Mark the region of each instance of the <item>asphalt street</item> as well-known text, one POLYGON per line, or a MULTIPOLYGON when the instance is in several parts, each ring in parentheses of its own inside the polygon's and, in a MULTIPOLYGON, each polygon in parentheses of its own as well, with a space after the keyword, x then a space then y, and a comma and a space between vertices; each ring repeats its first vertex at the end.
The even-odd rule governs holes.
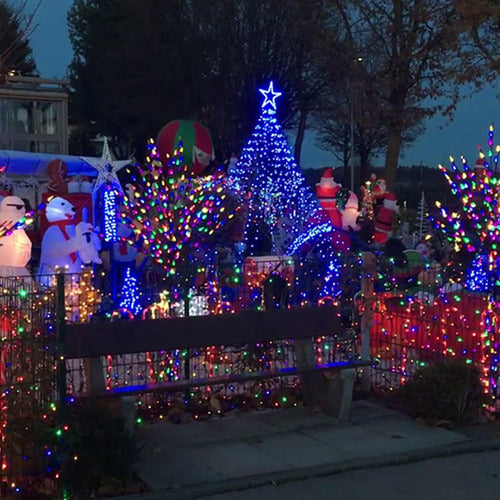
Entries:
POLYGON ((288 482, 282 485, 262 487, 235 492, 231 492, 203 498, 214 500, 303 500, 309 499, 368 500, 373 499, 396 500, 435 500, 491 500, 500 498, 500 451, 490 451, 428 460, 411 464, 379 468, 367 469, 318 478, 288 482))

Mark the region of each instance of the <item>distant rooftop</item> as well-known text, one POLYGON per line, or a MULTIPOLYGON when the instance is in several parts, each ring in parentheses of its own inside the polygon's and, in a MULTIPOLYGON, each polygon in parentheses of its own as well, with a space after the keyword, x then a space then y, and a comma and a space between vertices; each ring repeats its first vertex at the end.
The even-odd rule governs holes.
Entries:
POLYGON ((12 75, 6 74, 8 75, 0 75, 0 85, 5 88, 16 89, 20 89, 34 91, 60 91, 67 92, 70 84, 68 80, 63 80, 44 78, 12 75))

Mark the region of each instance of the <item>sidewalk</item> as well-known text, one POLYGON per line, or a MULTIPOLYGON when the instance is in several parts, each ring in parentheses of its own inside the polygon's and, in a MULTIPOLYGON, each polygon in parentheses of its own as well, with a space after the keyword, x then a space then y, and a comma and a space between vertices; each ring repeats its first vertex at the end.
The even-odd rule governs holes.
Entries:
POLYGON ((194 498, 267 484, 274 484, 310 477, 317 477, 345 471, 403 463, 456 453, 465 453, 486 449, 500 449, 500 425, 486 424, 456 432, 425 426, 400 413, 372 402, 363 400, 353 402, 351 421, 347 424, 340 424, 334 419, 322 414, 312 413, 304 408, 231 414, 223 418, 177 425, 166 422, 143 425, 137 432, 138 441, 143 447, 137 473, 150 487, 151 493, 120 498, 148 500, 172 498, 194 498))

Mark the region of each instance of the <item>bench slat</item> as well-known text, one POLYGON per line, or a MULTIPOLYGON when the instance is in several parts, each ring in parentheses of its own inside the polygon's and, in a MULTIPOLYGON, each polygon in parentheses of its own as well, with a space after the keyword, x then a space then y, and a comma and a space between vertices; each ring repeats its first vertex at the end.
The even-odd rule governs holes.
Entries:
MULTIPOLYGON (((154 391, 173 392, 181 391, 192 388, 214 385, 224 385, 254 380, 260 380, 291 376, 297 376, 315 372, 339 371, 347 369, 356 369, 373 365, 373 361, 359 360, 338 362, 333 363, 317 365, 313 367, 303 368, 286 368, 274 371, 263 371, 239 374, 234 374, 224 375, 208 378, 203 378, 188 380, 183 380, 163 383, 138 385, 113 388, 98 396, 122 396, 154 391)), ((75 396, 78 398, 85 398, 89 395, 83 394, 75 396)))
POLYGON ((139 353, 140 352, 195 348, 209 346, 252 344, 264 341, 314 337, 318 336, 340 334, 344 332, 338 308, 329 306, 307 308, 259 311, 244 311, 240 313, 181 318, 100 322, 77 324, 66 324, 65 329, 64 353, 67 359, 139 353))

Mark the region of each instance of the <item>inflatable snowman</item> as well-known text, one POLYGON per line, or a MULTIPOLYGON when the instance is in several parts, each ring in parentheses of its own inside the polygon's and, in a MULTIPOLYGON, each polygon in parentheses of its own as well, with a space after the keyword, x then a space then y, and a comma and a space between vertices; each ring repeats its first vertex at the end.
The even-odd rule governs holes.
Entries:
POLYGON ((358 226, 357 221, 360 216, 358 196, 350 190, 349 196, 343 211, 341 212, 342 218, 342 229, 350 231, 359 231, 360 227, 358 226))
POLYGON ((0 238, 0 276, 5 277, 30 277, 29 271, 25 268, 31 257, 31 249, 32 245, 30 240, 22 228, 16 228, 16 224, 26 215, 26 207, 24 201, 20 198, 16 196, 8 196, 3 198, 0 204, 0 226, 8 231, 6 234, 0 238))
POLYGON ((61 197, 54 197, 46 204, 45 213, 49 226, 43 236, 41 247, 40 265, 38 274, 41 282, 43 276, 54 274, 59 269, 64 269, 69 273, 80 273, 83 263, 88 264, 89 259, 97 263, 101 262, 97 254, 96 240, 93 236, 93 226, 87 222, 83 221, 74 226, 72 222, 76 211, 75 207, 68 201, 61 197))

